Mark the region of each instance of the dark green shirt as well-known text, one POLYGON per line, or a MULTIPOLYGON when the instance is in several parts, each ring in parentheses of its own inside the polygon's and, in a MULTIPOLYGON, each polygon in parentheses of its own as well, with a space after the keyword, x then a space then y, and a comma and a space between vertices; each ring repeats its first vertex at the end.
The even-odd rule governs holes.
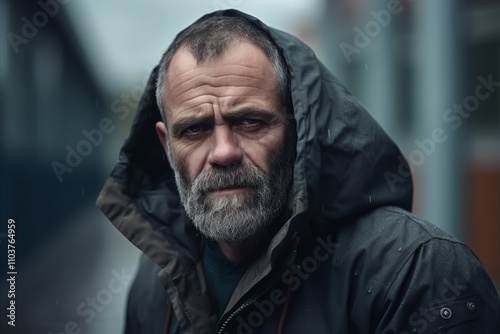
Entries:
POLYGON ((222 253, 217 244, 210 240, 206 240, 203 255, 203 262, 205 277, 207 283, 211 298, 216 307, 217 312, 219 316, 222 314, 226 307, 234 290, 242 277, 248 268, 250 263, 247 261, 241 264, 234 264, 227 259, 222 253))

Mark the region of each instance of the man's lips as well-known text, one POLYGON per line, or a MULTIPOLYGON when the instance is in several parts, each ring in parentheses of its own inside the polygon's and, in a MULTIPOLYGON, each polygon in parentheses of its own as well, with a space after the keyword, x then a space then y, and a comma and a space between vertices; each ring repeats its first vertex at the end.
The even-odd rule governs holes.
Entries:
POLYGON ((211 189, 205 192, 208 194, 223 195, 233 194, 236 193, 240 193, 248 190, 250 188, 247 186, 229 186, 231 187, 226 187, 215 189, 211 189))

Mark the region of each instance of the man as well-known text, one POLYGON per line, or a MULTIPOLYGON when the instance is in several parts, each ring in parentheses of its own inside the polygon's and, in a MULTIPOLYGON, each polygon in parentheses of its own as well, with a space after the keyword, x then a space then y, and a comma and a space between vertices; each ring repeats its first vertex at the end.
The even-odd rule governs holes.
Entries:
POLYGON ((310 49, 292 36, 268 27, 256 19, 237 11, 229 10, 206 15, 177 36, 154 71, 139 106, 131 133, 120 154, 120 159, 98 200, 98 205, 120 231, 145 253, 128 297, 126 333, 328 333, 498 333, 500 329, 500 304, 497 293, 479 261, 464 244, 410 213, 412 197, 411 179, 407 178, 392 190, 385 177, 387 172, 399 173, 401 152, 362 107, 316 58, 310 49))

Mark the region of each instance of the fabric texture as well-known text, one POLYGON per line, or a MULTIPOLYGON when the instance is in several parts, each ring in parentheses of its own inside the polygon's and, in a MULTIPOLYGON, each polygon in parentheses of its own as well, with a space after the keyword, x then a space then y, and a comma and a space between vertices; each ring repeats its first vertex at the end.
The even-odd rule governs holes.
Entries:
POLYGON ((410 170, 399 149, 354 97, 317 59, 311 49, 291 35, 268 27, 255 18, 235 10, 225 10, 203 16, 240 16, 251 22, 271 37, 284 57, 290 76, 290 104, 288 112, 295 118, 297 139, 293 187, 289 197, 290 216, 272 238, 267 249, 252 263, 237 285, 224 312, 219 316, 210 295, 203 270, 203 239, 187 220, 180 202, 173 175, 154 130, 154 124, 161 119, 155 97, 156 68, 153 72, 139 105, 130 134, 120 152, 119 160, 98 199, 98 205, 115 226, 148 257, 141 260, 139 275, 132 286, 127 311, 127 333, 157 333, 165 321, 167 304, 171 303, 174 319, 170 327, 171 333, 310 333, 500 333, 500 302, 496 291, 479 261, 463 243, 411 214, 412 180, 400 172, 410 170), (391 175, 401 176, 394 183, 391 175))

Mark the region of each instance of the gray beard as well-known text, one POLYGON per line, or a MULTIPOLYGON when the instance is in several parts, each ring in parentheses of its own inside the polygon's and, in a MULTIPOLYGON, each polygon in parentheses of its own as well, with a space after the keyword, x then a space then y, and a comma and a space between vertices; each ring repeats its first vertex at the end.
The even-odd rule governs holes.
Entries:
POLYGON ((197 229, 205 236, 217 242, 231 243, 241 241, 252 237, 275 221, 287 203, 288 191, 292 182, 293 155, 289 147, 276 152, 270 152, 270 172, 266 173, 253 164, 240 165, 229 167, 212 167, 200 173, 192 182, 189 177, 187 167, 182 162, 174 169, 175 177, 181 200, 187 215, 197 229), (246 187, 248 191, 243 193, 214 196, 210 197, 208 192, 229 187, 246 187))

